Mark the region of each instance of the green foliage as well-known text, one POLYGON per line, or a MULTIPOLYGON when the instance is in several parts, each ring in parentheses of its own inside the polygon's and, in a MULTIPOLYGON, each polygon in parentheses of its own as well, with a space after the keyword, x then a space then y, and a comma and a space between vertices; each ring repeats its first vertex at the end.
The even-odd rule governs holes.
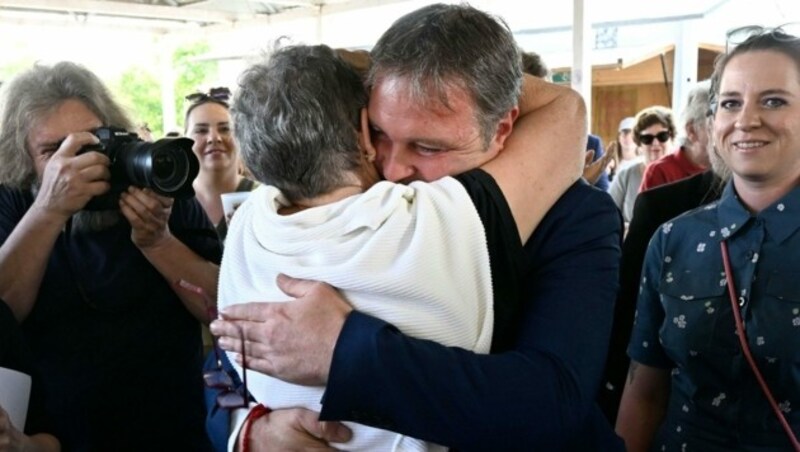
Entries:
MULTIPOLYGON (((143 67, 131 67, 124 70, 116 80, 106 80, 110 89, 115 96, 126 108, 136 124, 147 123, 155 138, 160 138, 165 134, 163 122, 161 80, 158 70, 159 64, 154 64, 143 67)), ((200 89, 209 89, 208 84, 217 78, 218 66, 217 61, 196 61, 197 57, 207 54, 211 48, 206 41, 194 41, 179 46, 172 55, 171 63, 175 76, 175 93, 174 106, 178 122, 177 126, 182 127, 185 96, 200 89)), ((32 57, 0 65, 0 82, 8 80, 18 73, 31 67, 36 58, 32 57)))
POLYGON ((116 96, 127 108, 136 124, 140 125, 146 123, 153 133, 153 137, 158 138, 163 136, 163 117, 161 105, 161 89, 158 78, 146 69, 141 67, 132 67, 123 72, 112 91, 116 96))
POLYGON ((183 46, 179 48, 174 52, 173 59, 173 67, 176 74, 175 92, 176 96, 175 102, 179 125, 183 127, 184 100, 185 96, 201 89, 207 89, 206 84, 217 77, 218 65, 216 61, 196 61, 195 57, 209 53, 209 46, 207 42, 194 42, 183 46))
POLYGON ((32 67, 34 62, 34 59, 21 59, 23 60, 12 61, 14 62, 1 66, 0 67, 0 82, 7 81, 9 80, 19 73, 32 67))
MULTIPOLYGON (((128 110, 137 124, 147 123, 155 138, 163 137, 167 131, 163 130, 162 94, 159 77, 149 68, 133 67, 126 70, 112 87, 112 91, 128 110)), ((207 53, 209 49, 207 42, 194 42, 180 47, 174 52, 172 60, 173 70, 175 74, 175 96, 174 103, 179 127, 182 127, 184 103, 184 96, 202 87, 210 80, 216 78, 218 64, 214 61, 193 61, 196 57, 207 53)))

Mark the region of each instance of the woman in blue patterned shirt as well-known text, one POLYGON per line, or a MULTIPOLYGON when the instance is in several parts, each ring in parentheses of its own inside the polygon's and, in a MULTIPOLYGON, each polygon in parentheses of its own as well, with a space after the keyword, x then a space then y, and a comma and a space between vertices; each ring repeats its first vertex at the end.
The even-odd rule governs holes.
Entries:
POLYGON ((750 36, 718 61, 712 81, 713 136, 716 152, 734 173, 720 200, 671 220, 655 233, 648 249, 641 282, 636 321, 628 351, 632 360, 617 422, 617 432, 625 439, 628 450, 772 451, 797 450, 787 432, 800 435, 800 251, 800 91, 800 39, 780 28, 749 27, 729 33, 729 40, 742 30, 750 36), (773 410, 744 354, 738 338, 720 244, 726 241, 730 256, 731 276, 750 351, 776 403, 773 410), (782 413, 787 425, 783 428, 775 411, 782 413))

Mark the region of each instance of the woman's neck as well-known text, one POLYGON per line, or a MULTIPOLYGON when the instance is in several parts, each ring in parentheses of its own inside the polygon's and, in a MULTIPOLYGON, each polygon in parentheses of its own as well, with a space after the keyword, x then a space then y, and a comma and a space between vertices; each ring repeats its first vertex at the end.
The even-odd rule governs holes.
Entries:
POLYGON ((637 151, 637 147, 635 146, 624 147, 620 144, 621 154, 621 161, 629 161, 634 159, 638 156, 637 151))
POLYGON ((235 172, 227 170, 225 171, 202 171, 194 181, 193 186, 196 191, 200 191, 211 194, 217 194, 234 192, 243 178, 244 177, 235 172))
POLYGON ((363 193, 365 189, 360 185, 345 185, 325 194, 315 197, 294 202, 291 206, 286 206, 279 209, 279 213, 285 215, 292 214, 306 209, 334 203, 349 197, 363 193))
POLYGON ((796 187, 800 181, 799 177, 789 178, 784 181, 773 182, 746 180, 734 174, 734 184, 738 197, 748 210, 756 215, 783 197, 796 187))

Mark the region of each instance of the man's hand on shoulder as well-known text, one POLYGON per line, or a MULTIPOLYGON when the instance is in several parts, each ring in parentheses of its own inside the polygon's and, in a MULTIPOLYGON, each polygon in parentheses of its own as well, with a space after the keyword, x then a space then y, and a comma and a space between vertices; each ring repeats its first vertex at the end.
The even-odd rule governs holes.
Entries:
POLYGON ((314 281, 296 279, 280 274, 277 279, 278 287, 296 300, 285 302, 256 302, 231 305, 221 311, 222 320, 217 320, 211 323, 211 332, 219 338, 220 348, 239 354, 237 360, 241 365, 241 334, 245 339, 245 351, 249 368, 288 382, 304 385, 324 386, 327 382, 335 346, 347 316, 353 310, 339 292, 328 284, 314 281))

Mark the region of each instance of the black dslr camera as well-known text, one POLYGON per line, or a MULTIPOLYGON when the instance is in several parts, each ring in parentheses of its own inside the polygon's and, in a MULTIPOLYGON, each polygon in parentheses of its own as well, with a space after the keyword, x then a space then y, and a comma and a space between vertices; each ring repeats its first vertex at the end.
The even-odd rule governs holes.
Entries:
POLYGON ((100 140, 100 144, 84 146, 79 153, 90 151, 96 151, 107 155, 110 160, 110 189, 107 193, 95 197, 85 206, 85 210, 107 210, 118 209, 119 195, 131 185, 150 189, 161 195, 179 199, 185 199, 193 197, 195 193, 192 184, 199 171, 199 163, 192 151, 193 140, 186 138, 166 138, 151 142, 142 141, 137 134, 115 127, 102 127, 92 131, 100 140))

